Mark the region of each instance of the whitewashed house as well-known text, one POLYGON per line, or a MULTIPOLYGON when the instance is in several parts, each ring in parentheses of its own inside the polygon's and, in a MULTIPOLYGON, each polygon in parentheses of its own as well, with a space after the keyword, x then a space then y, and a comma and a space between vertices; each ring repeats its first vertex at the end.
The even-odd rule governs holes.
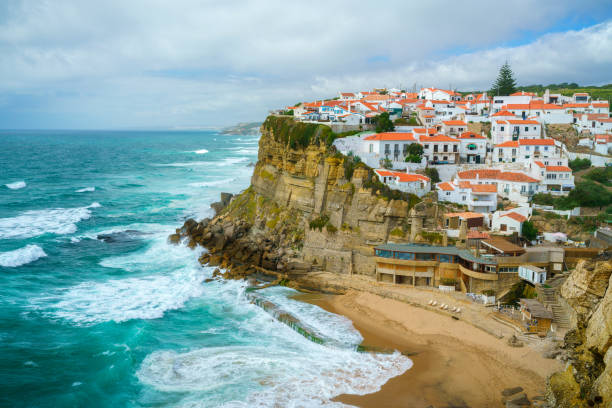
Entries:
POLYGON ((528 198, 539 191, 539 180, 522 172, 508 171, 504 171, 497 169, 480 169, 476 170, 459 171, 456 176, 456 181, 468 181, 472 184, 492 184, 497 186, 497 194, 502 197, 517 203, 526 203, 528 198))
POLYGON ((438 201, 443 201, 450 202, 467 206, 470 211, 482 213, 494 212, 497 207, 497 186, 493 184, 473 184, 468 181, 461 181, 455 180, 451 182, 444 182, 436 184, 436 188, 438 196, 438 201))
POLYGON ((445 135, 438 134, 431 136, 419 135, 419 141, 423 146, 423 157, 429 162, 435 164, 448 164, 459 163, 459 148, 460 142, 459 140, 445 135))
POLYGON ((473 132, 464 132, 459 135, 458 138, 460 142, 459 153, 460 151, 460 159, 462 162, 473 163, 483 163, 486 157, 488 140, 485 136, 477 134, 473 132))
POLYGON ((457 92, 450 90, 446 90, 434 88, 422 88, 419 92, 419 99, 434 100, 449 100, 447 101, 457 100, 455 101, 461 100, 461 94, 457 92))
POLYGON ((366 153, 375 154, 379 155, 382 158, 387 158, 396 161, 403 161, 407 154, 408 146, 413 143, 417 143, 417 141, 412 133, 388 132, 384 133, 379 133, 365 137, 363 140, 366 145, 366 153))
POLYGON ((503 163, 522 162, 533 158, 540 159, 545 158, 560 157, 561 153, 560 148, 556 146, 553 139, 521 139, 514 141, 507 141, 503 143, 495 145, 493 151, 493 162, 505 162, 503 163))
POLYGON ((491 220, 491 230, 503 234, 507 234, 509 235, 515 233, 515 232, 521 235, 523 223, 529 219, 526 216, 514 210, 510 210, 508 211, 497 211, 493 213, 491 220))
POLYGON ((443 134, 451 136, 455 136, 463 133, 467 131, 467 122, 460 120, 445 120, 447 121, 442 121, 442 125, 441 129, 443 134))
POLYGON ((428 193, 431 189, 430 179, 424 175, 399 172, 382 169, 376 169, 375 172, 381 182, 387 185, 391 188, 401 191, 414 194, 420 197, 428 193))
POLYGON ((612 134, 595 134, 594 149, 597 153, 608 155, 606 154, 611 154, 612 150, 612 134))
POLYGON ((528 167, 530 175, 536 178, 540 179, 540 192, 563 195, 565 195, 575 187, 572 171, 567 165, 567 158, 562 157, 556 158, 544 158, 539 160, 533 159, 529 161, 528 167))
POLYGON ((536 139, 541 137, 541 125, 538 121, 530 119, 526 120, 518 119, 511 119, 505 120, 497 119, 492 121, 491 134, 492 140, 497 144, 509 141, 523 139, 536 139))
POLYGON ((546 277, 547 273, 546 270, 532 265, 520 265, 518 269, 518 276, 522 279, 528 281, 533 284, 544 284, 546 281, 546 277))

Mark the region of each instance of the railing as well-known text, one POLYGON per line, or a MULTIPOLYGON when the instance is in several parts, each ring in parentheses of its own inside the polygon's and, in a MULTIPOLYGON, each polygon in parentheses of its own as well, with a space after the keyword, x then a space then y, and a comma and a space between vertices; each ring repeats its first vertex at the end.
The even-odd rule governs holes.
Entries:
POLYGON ((498 278, 497 274, 493 273, 485 273, 473 271, 462 266, 462 265, 458 265, 461 272, 468 276, 479 279, 483 280, 487 280, 491 281, 498 280, 498 278))

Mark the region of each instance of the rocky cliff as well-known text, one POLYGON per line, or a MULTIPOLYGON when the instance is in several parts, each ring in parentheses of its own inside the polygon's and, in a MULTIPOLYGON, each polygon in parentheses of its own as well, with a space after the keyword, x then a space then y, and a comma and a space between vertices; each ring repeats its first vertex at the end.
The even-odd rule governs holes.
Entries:
MULTIPOLYGON (((227 206, 217 202, 215 218, 198 221, 190 220, 171 238, 176 241, 182 236, 189 237, 190 245, 203 245, 210 250, 200 261, 228 269, 227 276, 241 276, 261 270, 290 274, 322 269, 338 273, 374 274, 375 270, 371 257, 373 246, 391 239, 397 242, 406 241, 410 238, 411 210, 420 200, 416 196, 392 190, 378 181, 374 173, 357 158, 336 153, 331 144, 337 136, 328 126, 295 122, 291 118, 270 117, 262 124, 257 163, 254 168, 250 187, 232 199, 227 206)), ((420 205, 418 220, 419 225, 435 222, 438 206, 430 201, 420 205)))
POLYGON ((580 261, 561 288, 561 294, 573 312, 572 320, 574 328, 566 334, 564 346, 568 353, 567 365, 565 370, 552 376, 549 380, 549 400, 553 407, 582 407, 595 406, 608 407, 612 405, 612 252, 608 251, 596 258, 580 261))

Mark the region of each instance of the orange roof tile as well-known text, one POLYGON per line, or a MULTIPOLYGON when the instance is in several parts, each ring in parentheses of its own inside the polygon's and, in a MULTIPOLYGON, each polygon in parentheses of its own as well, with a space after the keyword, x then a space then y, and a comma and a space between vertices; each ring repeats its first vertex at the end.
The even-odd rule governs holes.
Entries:
POLYGON ((501 180, 516 182, 524 182, 535 183, 539 182, 539 180, 531 177, 523 173, 517 172, 500 172, 500 173, 497 178, 501 180))
POLYGON ((511 124, 517 125, 526 124, 537 124, 539 125, 540 123, 534 120, 509 120, 507 121, 511 124))
POLYGON ((406 173, 398 173, 399 181, 402 182, 410 182, 421 181, 428 182, 431 180, 426 176, 418 174, 406 173))
POLYGON ((455 139, 451 137, 439 134, 432 136, 430 136, 420 135, 419 138, 422 143, 433 142, 444 142, 459 143, 459 140, 455 139))
POLYGON ((546 166, 546 171, 553 172, 570 172, 572 171, 571 168, 570 168, 566 166, 546 166))
POLYGON ((473 192, 482 193, 493 193, 497 192, 497 186, 493 184, 471 184, 471 189, 473 192))
POLYGON ((500 111, 492 115, 491 116, 491 117, 495 117, 506 116, 514 117, 515 115, 510 112, 506 110, 500 110, 500 111))
POLYGON ((373 140, 386 141, 384 140, 393 141, 417 141, 414 137, 413 133, 391 132, 385 132, 383 133, 379 133, 369 136, 365 137, 364 140, 373 140))
POLYGON ((424 134, 425 133, 434 134, 436 133, 436 129, 434 128, 414 128, 412 129, 414 133, 420 133, 424 134))
POLYGON ((486 139, 486 137, 481 135, 479 135, 473 132, 465 132, 458 136, 459 139, 486 139))
POLYGON ((519 142, 517 141, 507 141, 500 144, 495 145, 495 147, 504 148, 515 148, 519 147, 519 142))
POLYGON ((489 239, 490 237, 488 233, 483 231, 483 232, 475 230, 470 230, 469 232, 468 230, 467 237, 469 239, 489 239))
POLYGON ((452 120, 448 121, 443 121, 444 124, 448 126, 467 126, 467 123, 463 121, 459 120, 452 120))
POLYGON ((503 215, 505 217, 509 217, 521 223, 527 221, 527 218, 522 215, 515 212, 511 212, 503 215))
POLYGON ((481 169, 477 170, 469 170, 458 172, 457 175, 460 179, 476 179, 477 177, 480 179, 494 179, 498 176, 501 171, 497 169, 481 169))
POLYGON ((524 145, 542 145, 547 146, 545 145, 551 146, 555 146, 554 139, 521 139, 518 141, 521 146, 524 145))
POLYGON ((535 161, 535 164, 542 168, 546 167, 545 166, 541 161, 535 161))
POLYGON ((444 191, 454 191, 454 188, 452 184, 448 182, 437 183, 437 187, 444 191))

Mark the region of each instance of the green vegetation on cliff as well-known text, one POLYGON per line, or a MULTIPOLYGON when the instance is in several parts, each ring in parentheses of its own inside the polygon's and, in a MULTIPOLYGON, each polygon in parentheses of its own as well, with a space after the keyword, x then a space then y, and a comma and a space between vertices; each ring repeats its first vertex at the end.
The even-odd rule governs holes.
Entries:
POLYGON ((272 131, 275 141, 287 144, 293 149, 302 149, 312 145, 319 145, 324 142, 329 148, 335 139, 359 133, 359 131, 352 131, 340 133, 334 133, 330 127, 326 125, 309 123, 298 122, 289 116, 268 116, 263 125, 264 129, 272 131))

